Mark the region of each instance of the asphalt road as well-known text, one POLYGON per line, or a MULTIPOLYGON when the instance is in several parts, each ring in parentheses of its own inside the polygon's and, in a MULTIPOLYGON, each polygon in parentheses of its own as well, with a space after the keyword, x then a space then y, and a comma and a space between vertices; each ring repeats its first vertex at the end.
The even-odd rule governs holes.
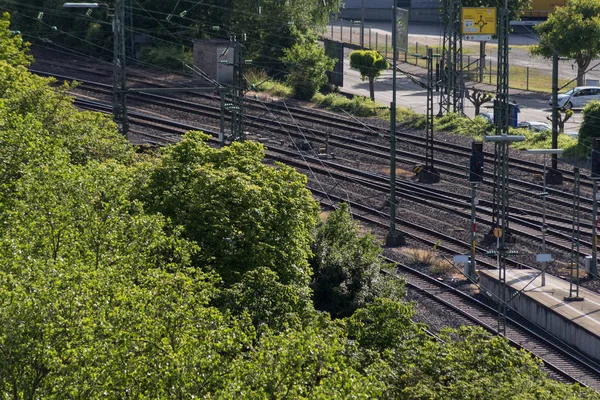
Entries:
MULTIPOLYGON (((521 112, 519 116, 519 121, 540 121, 550 123, 545 118, 551 115, 551 110, 548 104, 550 94, 521 90, 510 90, 509 100, 514 101, 519 105, 521 112)), ((551 62, 540 58, 533 58, 528 54, 526 46, 537 43, 538 38, 530 28, 526 28, 519 33, 512 33, 509 38, 509 45, 515 46, 511 51, 509 58, 511 65, 523 65, 551 71, 551 62)), ((420 113, 426 113, 426 91, 403 74, 397 73, 397 106, 412 109, 420 113)), ((346 48, 344 64, 344 86, 340 89, 344 92, 369 97, 369 81, 362 81, 358 72, 350 68, 349 61, 349 54, 352 50, 346 48)), ((416 43, 438 47, 441 42, 441 28, 437 25, 409 25, 409 43, 416 43)), ((392 71, 386 71, 375 82, 375 97, 377 102, 388 105, 392 102, 392 71)), ((565 124, 565 132, 577 132, 581 123, 581 112, 575 109, 575 115, 565 124)), ((571 79, 574 75, 571 61, 561 61, 559 68, 560 77, 571 79)), ((414 72, 423 79, 425 75, 424 69, 401 63, 397 63, 400 69, 414 72)), ((378 32, 382 35, 389 34, 389 24, 371 24, 371 33, 378 32)), ((474 117, 474 108, 469 101, 465 99, 465 114, 474 117)), ((493 43, 489 43, 488 56, 495 60, 493 43)), ((588 74, 587 78, 600 78, 600 71, 593 71, 588 74)), ((438 96, 434 100, 434 113, 438 110, 438 96)), ((464 42, 462 46, 479 46, 473 42, 464 42)), ((341 28, 334 23, 333 30, 334 34, 341 28)), ((488 86, 490 90, 495 91, 495 86, 488 86)), ((349 37, 349 32, 344 32, 345 37, 349 37)), ((332 32, 331 25, 328 32, 332 32)))

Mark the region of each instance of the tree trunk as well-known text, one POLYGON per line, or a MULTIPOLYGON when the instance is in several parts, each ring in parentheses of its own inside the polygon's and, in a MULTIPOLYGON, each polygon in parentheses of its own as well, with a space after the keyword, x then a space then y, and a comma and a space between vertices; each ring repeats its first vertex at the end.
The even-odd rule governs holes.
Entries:
POLYGON ((375 101, 374 83, 374 79, 373 77, 369 77, 370 96, 370 99, 373 101, 375 101))
POLYGON ((475 110, 475 116, 479 115, 480 114, 480 110, 481 104, 475 103, 473 103, 475 110))
POLYGON ((577 67, 578 65, 577 76, 577 86, 585 86, 585 83, 584 78, 586 69, 588 68, 591 62, 591 59, 587 58, 578 58, 580 59, 576 59, 577 67))

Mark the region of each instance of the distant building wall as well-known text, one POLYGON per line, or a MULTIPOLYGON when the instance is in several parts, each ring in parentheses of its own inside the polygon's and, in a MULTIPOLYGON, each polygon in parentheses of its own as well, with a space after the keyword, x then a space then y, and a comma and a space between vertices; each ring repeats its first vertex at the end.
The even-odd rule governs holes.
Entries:
MULTIPOLYGON (((441 0, 397 0, 397 7, 409 9, 411 22, 439 22, 439 9, 441 6, 441 0)), ((365 20, 376 21, 391 21, 392 15, 391 9, 393 0, 364 0, 365 14, 365 20)), ((363 0, 345 0, 345 6, 340 13, 340 18, 344 19, 359 20, 362 18, 362 8, 363 0)))

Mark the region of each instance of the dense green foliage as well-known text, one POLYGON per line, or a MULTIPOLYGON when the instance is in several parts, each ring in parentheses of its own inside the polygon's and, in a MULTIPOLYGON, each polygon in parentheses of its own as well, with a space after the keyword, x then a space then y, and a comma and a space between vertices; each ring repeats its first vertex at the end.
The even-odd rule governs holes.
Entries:
POLYGON ((316 229, 317 206, 304 186, 305 178, 287 166, 264 164, 264 148, 249 141, 218 150, 208 146, 204 134, 193 132, 158 156, 137 155, 107 116, 75 110, 64 87, 54 88, 52 80, 36 77, 25 71, 20 39, 0 33, 0 186, 0 399, 182 399, 195 398, 244 399, 386 399, 599 399, 597 393, 547 380, 535 359, 478 329, 451 330, 434 341, 425 333, 423 325, 413 323, 414 307, 396 299, 402 289, 376 273, 381 267, 372 236, 360 236, 344 207, 316 229), (310 284, 312 272, 309 260, 318 260, 314 282, 323 282, 329 271, 344 270, 344 279, 319 285, 319 293, 335 292, 340 310, 350 317, 334 321, 313 306, 310 284), (352 289, 346 293, 339 291, 344 285, 352 289))
POLYGON ((578 66, 577 77, 577 86, 584 86, 584 73, 591 63, 600 53, 600 7, 600 3, 596 0, 569 0, 564 7, 559 7, 548 17, 546 21, 534 27, 540 36, 540 41, 538 45, 532 47, 532 54, 549 58, 553 57, 553 52, 557 51, 559 56, 574 59, 578 66))
POLYGON ((301 100, 310 100, 321 86, 327 82, 327 77, 326 73, 332 71, 336 61, 331 59, 325 55, 323 47, 319 45, 315 39, 307 39, 295 44, 289 49, 284 49, 284 55, 282 59, 288 71, 287 78, 287 82, 294 90, 295 97, 301 100))
POLYGON ((370 97, 372 101, 375 101, 374 90, 374 80, 381 75, 381 72, 389 68, 390 66, 389 62, 377 51, 373 50, 355 50, 350 55, 350 64, 351 68, 358 70, 363 80, 368 78, 369 82, 370 92, 370 97))
POLYGON ((313 272, 313 281, 311 286, 314 292, 315 306, 318 310, 330 312, 331 316, 337 318, 350 316, 359 308, 363 307, 378 297, 386 297, 400 300, 402 294, 400 282, 395 280, 391 273, 383 274, 384 264, 380 256, 380 247, 373 236, 369 234, 361 236, 358 224, 352 220, 347 204, 343 203, 339 209, 331 213, 317 231, 313 248, 314 256, 311 261, 313 272))
POLYGON ((591 147, 593 143, 593 139, 596 137, 600 137, 600 133, 598 127, 598 121, 600 121, 600 101, 592 101, 586 105, 582 111, 583 117, 582 123, 579 132, 579 144, 587 147, 591 147))

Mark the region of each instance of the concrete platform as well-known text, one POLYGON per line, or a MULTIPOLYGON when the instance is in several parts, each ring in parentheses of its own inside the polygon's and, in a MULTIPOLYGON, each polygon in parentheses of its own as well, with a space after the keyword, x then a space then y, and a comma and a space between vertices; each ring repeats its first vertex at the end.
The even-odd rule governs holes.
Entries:
MULTIPOLYGON (((564 301, 570 294, 570 282, 546 274, 546 286, 541 286, 540 271, 531 269, 507 269, 506 274, 507 290, 505 294, 509 307, 565 342, 591 357, 600 360, 600 295, 580 287, 579 292, 582 301, 564 301)), ((492 270, 480 271, 480 282, 481 286, 496 296, 500 295, 498 277, 498 271, 492 270)))

